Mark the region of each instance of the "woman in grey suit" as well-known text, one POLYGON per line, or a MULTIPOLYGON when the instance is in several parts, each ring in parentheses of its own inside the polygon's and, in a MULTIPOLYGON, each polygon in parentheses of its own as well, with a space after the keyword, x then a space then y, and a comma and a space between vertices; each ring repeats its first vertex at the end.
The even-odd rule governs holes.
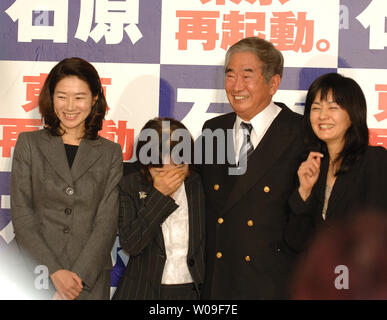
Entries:
POLYGON ((39 110, 44 121, 44 129, 20 134, 15 148, 12 167, 11 188, 11 204, 12 220, 18 245, 29 261, 28 265, 35 271, 45 267, 55 289, 53 299, 109 299, 110 291, 110 270, 112 266, 110 254, 116 235, 118 212, 118 184, 122 174, 122 152, 120 146, 99 136, 107 106, 98 73, 90 63, 79 58, 69 58, 61 61, 50 71, 39 96, 39 110))
POLYGON ((147 122, 140 134, 136 150, 136 154, 139 161, 139 169, 123 177, 120 183, 120 198, 119 237, 121 246, 130 256, 126 271, 121 279, 113 299, 157 299, 168 300, 199 299, 204 278, 204 251, 205 229, 204 223, 205 215, 204 193, 200 177, 197 173, 189 169, 188 162, 192 159, 188 154, 192 155, 193 141, 187 129, 178 121, 168 118, 157 118, 147 122), (180 161, 175 161, 174 150, 179 150, 183 153, 178 160, 183 157, 184 162, 177 165, 180 161), (180 133, 183 140, 177 139, 180 133))

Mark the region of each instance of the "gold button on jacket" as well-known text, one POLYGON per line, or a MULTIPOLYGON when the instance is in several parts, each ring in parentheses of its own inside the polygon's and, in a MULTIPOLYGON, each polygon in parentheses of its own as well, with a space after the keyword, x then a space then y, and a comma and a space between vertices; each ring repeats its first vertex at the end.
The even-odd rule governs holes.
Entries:
POLYGON ((218 184, 215 184, 213 188, 214 188, 215 191, 218 191, 220 187, 218 184))
POLYGON ((265 194, 266 193, 270 192, 270 187, 269 186, 265 186, 264 189, 265 194))

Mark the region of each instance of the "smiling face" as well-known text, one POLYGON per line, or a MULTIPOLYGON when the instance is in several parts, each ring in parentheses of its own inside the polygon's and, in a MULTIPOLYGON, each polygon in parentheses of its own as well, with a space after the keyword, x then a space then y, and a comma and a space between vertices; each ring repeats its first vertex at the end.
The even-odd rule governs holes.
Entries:
POLYGON ((348 112, 335 102, 332 96, 332 92, 329 91, 325 100, 321 100, 321 91, 319 91, 316 96, 311 106, 310 115, 310 121, 312 129, 318 138, 326 143, 328 147, 336 145, 340 151, 343 146, 345 134, 351 125, 351 121, 348 112))
POLYGON ((60 127, 68 134, 75 134, 79 137, 83 136, 85 128, 85 120, 90 113, 93 105, 96 101, 97 97, 92 98, 92 94, 88 84, 84 81, 75 76, 67 76, 59 81, 56 85, 53 96, 54 110, 60 121, 60 127))
POLYGON ((230 60, 226 68, 225 83, 225 88, 228 99, 234 110, 242 119, 247 121, 251 119, 260 112, 268 105, 279 86, 281 77, 278 75, 274 75, 267 83, 262 73, 262 69, 263 63, 259 60, 255 54, 249 51, 243 51, 241 52, 236 52, 231 55, 230 60))

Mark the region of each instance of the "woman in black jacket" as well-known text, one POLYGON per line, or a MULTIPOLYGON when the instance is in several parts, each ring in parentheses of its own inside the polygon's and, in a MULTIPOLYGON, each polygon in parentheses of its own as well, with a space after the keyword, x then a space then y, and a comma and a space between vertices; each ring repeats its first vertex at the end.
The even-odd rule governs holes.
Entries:
POLYGON ((176 120, 168 118, 156 118, 147 122, 141 130, 136 149, 139 169, 123 177, 119 185, 120 190, 119 237, 121 246, 130 256, 128 264, 113 299, 179 299, 199 299, 204 276, 205 205, 203 189, 200 176, 189 168, 188 163, 192 160, 193 141, 188 131, 183 124, 176 120))
POLYGON ((320 77, 313 82, 308 90, 303 121, 305 133, 304 139, 309 151, 307 158, 300 166, 298 171, 299 187, 291 196, 289 203, 292 210, 285 236, 288 244, 297 251, 302 251, 309 243, 316 231, 319 227, 329 225, 340 219, 352 219, 356 213, 374 211, 387 212, 387 150, 381 147, 368 146, 369 140, 367 122, 367 110, 365 97, 360 87, 353 79, 342 76, 336 73, 329 73, 320 77))

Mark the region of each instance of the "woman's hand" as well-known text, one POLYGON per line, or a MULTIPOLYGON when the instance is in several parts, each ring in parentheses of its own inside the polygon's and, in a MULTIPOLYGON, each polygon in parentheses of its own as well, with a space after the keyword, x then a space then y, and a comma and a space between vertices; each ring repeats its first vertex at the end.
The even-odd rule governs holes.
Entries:
POLYGON ((153 186, 159 191, 166 196, 172 196, 181 185, 185 179, 188 173, 188 165, 184 164, 166 170, 162 168, 150 168, 149 171, 153 179, 153 186))
POLYGON ((298 191, 302 199, 305 201, 309 198, 313 187, 317 181, 319 176, 320 170, 321 159, 324 155, 318 152, 310 152, 306 161, 302 162, 298 170, 298 174, 300 185, 298 191))
POLYGON ((53 298, 56 300, 58 299, 69 300, 73 300, 77 298, 81 292, 83 287, 81 278, 76 274, 72 272, 67 270, 62 269, 55 272, 50 276, 53 283, 56 289, 56 291, 53 298))

